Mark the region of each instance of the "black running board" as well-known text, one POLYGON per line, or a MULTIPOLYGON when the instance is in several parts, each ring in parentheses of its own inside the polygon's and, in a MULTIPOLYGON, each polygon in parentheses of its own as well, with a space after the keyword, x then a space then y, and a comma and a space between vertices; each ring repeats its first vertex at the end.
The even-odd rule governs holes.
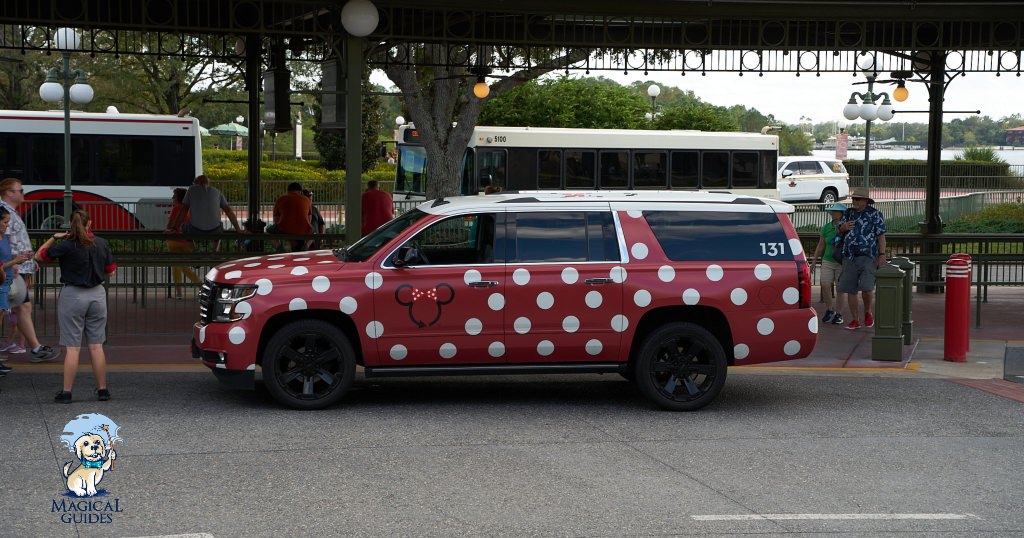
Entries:
POLYGON ((363 374, 367 377, 451 376, 486 375, 566 374, 595 373, 626 373, 628 364, 623 362, 614 363, 548 364, 492 365, 458 365, 365 367, 363 374))

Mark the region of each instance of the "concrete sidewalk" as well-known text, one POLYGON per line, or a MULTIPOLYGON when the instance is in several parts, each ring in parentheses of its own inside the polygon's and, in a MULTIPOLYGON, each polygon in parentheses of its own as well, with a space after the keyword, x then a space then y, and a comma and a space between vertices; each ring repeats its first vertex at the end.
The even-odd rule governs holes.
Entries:
MULTIPOLYGON (((817 345, 809 357, 799 360, 733 368, 731 374, 768 374, 774 372, 800 373, 805 372, 828 375, 925 375, 931 377, 981 379, 1003 379, 1003 356, 1007 346, 1024 346, 1024 329, 1016 318, 1024 305, 1024 288, 995 287, 989 289, 988 302, 982 304, 982 328, 974 328, 976 305, 972 291, 970 322, 971 345, 966 364, 943 361, 944 294, 914 293, 912 310, 914 324, 913 345, 904 346, 903 360, 898 362, 874 361, 871 356, 873 329, 847 330, 844 325, 820 324, 817 345)), ((111 371, 206 370, 190 354, 188 333, 177 334, 111 338, 107 350, 108 362, 111 371)), ((27 355, 11 355, 7 364, 15 368, 16 373, 61 371, 61 360, 40 364, 29 364, 27 355)), ((82 366, 89 364, 88 351, 83 349, 82 366)), ((819 313, 824 311, 823 303, 812 304, 819 313)))

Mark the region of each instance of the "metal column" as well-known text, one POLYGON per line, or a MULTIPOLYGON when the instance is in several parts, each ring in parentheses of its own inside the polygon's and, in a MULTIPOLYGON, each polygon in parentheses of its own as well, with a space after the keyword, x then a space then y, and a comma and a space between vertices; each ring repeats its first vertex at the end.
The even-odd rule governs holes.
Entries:
POLYGON ((364 63, 362 51, 363 39, 349 35, 346 39, 344 48, 346 69, 345 86, 346 125, 345 134, 346 167, 345 204, 345 223, 346 243, 351 244, 361 237, 362 154, 361 86, 364 63))
POLYGON ((248 219, 250 223, 250 228, 255 230, 254 224, 259 217, 260 203, 260 182, 261 148, 259 127, 260 123, 260 99, 261 77, 260 71, 261 59, 261 50, 260 39, 257 34, 249 34, 245 36, 246 53, 245 60, 246 69, 245 74, 248 93, 248 137, 249 141, 248 156, 248 219))

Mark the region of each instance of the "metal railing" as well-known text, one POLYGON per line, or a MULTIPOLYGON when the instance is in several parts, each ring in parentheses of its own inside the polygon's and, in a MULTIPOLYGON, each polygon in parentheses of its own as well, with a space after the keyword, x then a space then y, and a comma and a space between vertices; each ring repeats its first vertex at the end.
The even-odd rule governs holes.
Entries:
MULTIPOLYGON (((962 164, 946 162, 940 165, 940 191, 942 196, 951 196, 991 190, 1024 190, 1024 165, 1008 165, 973 163, 962 164)), ((870 187, 875 196, 890 199, 924 199, 926 184, 926 162, 921 162, 893 164, 872 162, 870 170, 870 187)), ((854 161, 846 163, 850 174, 849 186, 863 186, 862 161, 854 161)))

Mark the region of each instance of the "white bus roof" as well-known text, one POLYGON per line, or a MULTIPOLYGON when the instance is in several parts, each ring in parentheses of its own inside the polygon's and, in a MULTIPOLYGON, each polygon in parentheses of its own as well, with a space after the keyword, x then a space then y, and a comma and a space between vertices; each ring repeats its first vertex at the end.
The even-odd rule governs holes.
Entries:
MULTIPOLYGON (((70 111, 71 130, 72 134, 105 134, 159 136, 196 136, 198 132, 198 120, 191 117, 180 117, 169 115, 132 114, 122 113, 95 113, 70 111)), ((20 111, 2 110, 0 114, 0 132, 28 134, 64 134, 64 111, 20 111)))
POLYGON ((522 191, 514 193, 452 197, 428 201, 416 207, 421 211, 439 215, 448 215, 461 213, 468 209, 477 208, 481 209, 491 206, 496 210, 503 207, 520 210, 545 210, 564 209, 568 206, 578 210, 611 208, 623 210, 663 210, 674 209, 711 210, 728 212, 775 213, 794 213, 794 206, 777 200, 725 193, 694 191, 677 191, 645 190, 639 191, 605 190, 601 191, 522 191))
POLYGON ((499 127, 477 126, 469 143, 469 147, 540 147, 563 148, 604 148, 669 149, 685 148, 690 149, 724 149, 778 150, 778 136, 738 132, 711 132, 688 130, 644 130, 551 128, 541 127, 499 127))

